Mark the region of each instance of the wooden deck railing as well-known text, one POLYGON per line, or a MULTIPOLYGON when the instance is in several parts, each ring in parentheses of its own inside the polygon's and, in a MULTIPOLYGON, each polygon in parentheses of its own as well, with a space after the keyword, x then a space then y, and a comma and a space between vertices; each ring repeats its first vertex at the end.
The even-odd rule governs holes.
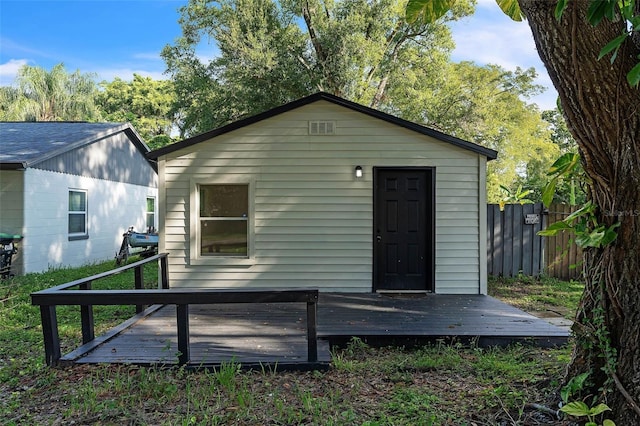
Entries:
POLYGON ((307 304, 307 319, 308 363, 318 362, 317 333, 317 313, 318 289, 226 290, 212 289, 170 289, 169 284, 167 266, 167 254, 163 253, 113 270, 40 291, 31 294, 32 304, 40 306, 44 340, 46 364, 52 366, 57 365, 61 357, 60 343, 56 311, 57 305, 77 305, 81 307, 82 344, 89 344, 95 339, 94 332, 93 305, 136 305, 137 312, 142 312, 142 305, 176 304, 176 314, 178 346, 178 363, 183 366, 190 361, 189 334, 189 305, 198 304, 253 303, 280 303, 299 302, 307 304), (91 282, 117 274, 129 269, 134 269, 135 283, 135 290, 91 290, 91 282), (145 264, 154 261, 160 261, 160 289, 151 290, 142 288, 142 269, 145 264))

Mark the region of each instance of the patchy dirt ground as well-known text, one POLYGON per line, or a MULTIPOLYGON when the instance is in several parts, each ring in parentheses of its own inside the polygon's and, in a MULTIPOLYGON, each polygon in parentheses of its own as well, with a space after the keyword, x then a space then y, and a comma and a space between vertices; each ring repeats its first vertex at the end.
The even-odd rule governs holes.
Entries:
POLYGON ((542 350, 538 348, 519 347, 506 350, 488 350, 447 347, 408 351, 400 349, 374 349, 363 346, 353 347, 335 353, 334 366, 327 372, 245 372, 230 364, 217 372, 149 369, 118 366, 79 366, 63 369, 42 369, 39 374, 23 377, 12 387, 2 386, 2 424, 149 425, 164 424, 295 425, 514 425, 565 425, 552 412, 540 407, 553 405, 557 380, 563 368, 567 350, 542 350))
MULTIPOLYGON (((216 371, 167 370, 111 365, 51 369, 42 365, 42 334, 37 330, 39 319, 27 300, 1 312, 13 328, 0 327, 0 425, 404 425, 571 425, 556 416, 558 386, 569 359, 570 348, 546 349, 523 346, 501 349, 466 348, 442 344, 418 349, 386 348, 374 349, 357 342, 333 353, 332 368, 325 372, 298 372, 240 371, 237 365, 229 364, 216 371), (13 318, 9 314, 23 311, 24 315, 13 318)), ((502 300, 531 312, 557 312, 568 319, 572 312, 561 310, 570 293, 580 294, 573 282, 561 287, 545 288, 534 282, 517 285, 505 281, 503 287, 490 293, 502 300)))

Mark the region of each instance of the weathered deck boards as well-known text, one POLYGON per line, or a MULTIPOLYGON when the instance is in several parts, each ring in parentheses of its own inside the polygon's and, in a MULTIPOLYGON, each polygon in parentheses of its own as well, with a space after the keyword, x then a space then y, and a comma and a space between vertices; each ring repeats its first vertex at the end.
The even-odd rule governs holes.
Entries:
POLYGON ((475 295, 436 295, 332 294, 321 293, 318 306, 318 335, 335 343, 344 342, 354 336, 362 338, 371 344, 400 343, 404 339, 407 343, 443 339, 456 340, 465 342, 473 340, 481 346, 504 345, 518 341, 527 341, 542 346, 560 345, 566 343, 570 333, 567 329, 558 327, 489 296, 475 295))
MULTIPOLYGON (((330 361, 329 343, 321 340, 318 346, 318 363, 307 363, 306 319, 306 305, 283 303, 278 304, 236 304, 214 305, 192 305, 189 313, 190 331, 190 366, 214 366, 232 360, 246 366, 258 366, 306 369, 327 367, 330 361)), ((156 364, 178 364, 178 352, 176 322, 176 309, 174 305, 168 305, 140 321, 109 341, 75 361, 79 363, 109 363, 156 364)), ((69 361, 64 356, 62 361, 69 361)))
MULTIPOLYGON (((405 295, 320 293, 318 306, 319 365, 328 365, 330 359, 329 344, 344 344, 355 336, 373 344, 417 344, 438 339, 446 339, 467 342, 472 340, 481 345, 500 345, 520 341, 527 341, 541 346, 558 345, 567 342, 569 332, 488 296, 434 295, 405 295)), ((299 304, 269 304, 191 305, 190 312, 191 365, 216 365, 232 359, 244 365, 293 365, 306 362, 307 352, 305 307, 299 304)), ((75 361, 79 363, 131 363, 140 364, 177 363, 177 342, 175 306, 166 306, 75 361)))

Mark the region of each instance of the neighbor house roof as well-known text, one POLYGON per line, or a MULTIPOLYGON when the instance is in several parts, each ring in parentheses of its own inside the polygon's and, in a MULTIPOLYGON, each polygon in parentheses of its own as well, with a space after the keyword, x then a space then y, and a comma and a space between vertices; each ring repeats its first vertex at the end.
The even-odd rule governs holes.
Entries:
POLYGON ((129 138, 140 152, 144 155, 150 150, 129 123, 98 123, 76 122, 0 122, 0 169, 25 169, 59 155, 92 143, 120 132, 125 132, 129 138))
POLYGON ((147 153, 148 158, 155 159, 180 149, 185 148, 215 137, 295 109, 321 100, 327 101, 365 114, 434 138, 485 156, 490 160, 497 158, 497 151, 472 143, 438 131, 350 101, 324 92, 319 92, 314 94, 258 114, 229 124, 224 126, 195 136, 147 153))

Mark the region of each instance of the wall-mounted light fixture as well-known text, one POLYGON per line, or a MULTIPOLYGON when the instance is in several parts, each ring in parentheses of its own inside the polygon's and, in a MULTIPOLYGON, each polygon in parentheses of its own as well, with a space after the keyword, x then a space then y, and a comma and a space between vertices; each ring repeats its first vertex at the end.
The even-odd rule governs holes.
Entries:
POLYGON ((355 167, 355 177, 358 178, 362 178, 363 174, 363 170, 361 166, 359 166, 359 165, 355 167))

